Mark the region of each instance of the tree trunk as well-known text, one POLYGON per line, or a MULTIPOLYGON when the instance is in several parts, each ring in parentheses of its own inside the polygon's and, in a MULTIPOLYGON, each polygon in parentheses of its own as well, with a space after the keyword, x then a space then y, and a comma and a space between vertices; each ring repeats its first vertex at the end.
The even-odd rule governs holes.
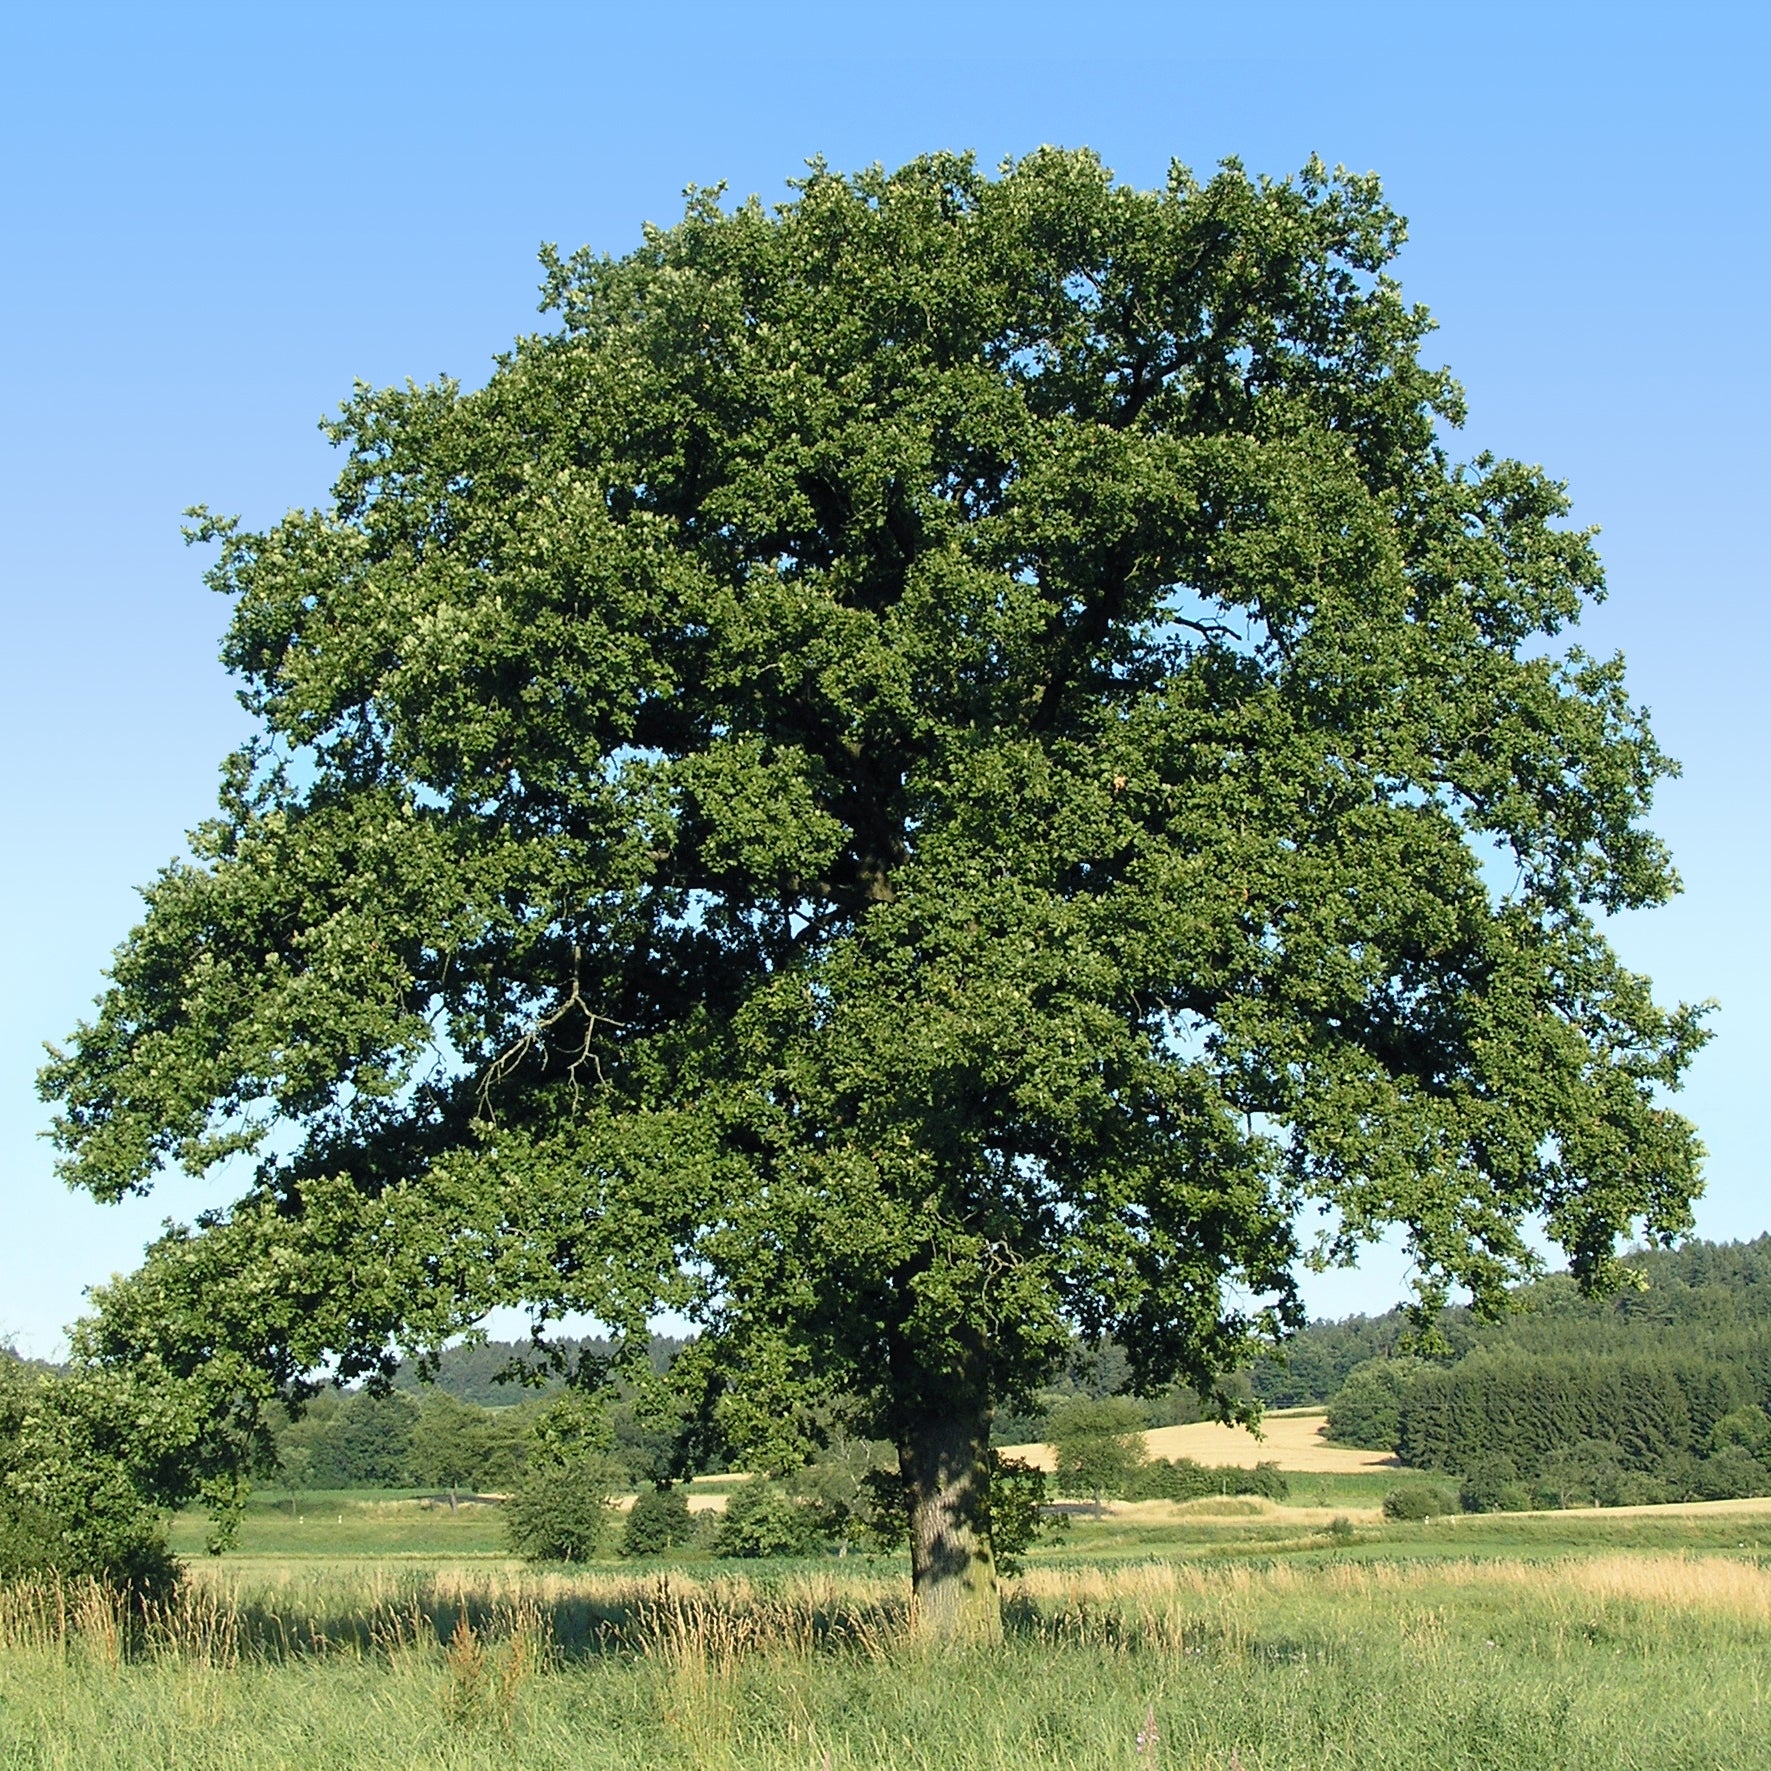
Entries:
POLYGON ((908 1485, 910 1505, 909 1531, 916 1627, 941 1642, 1000 1640, 1001 1622, 989 1528, 989 1408, 986 1403, 934 1412, 908 1429, 899 1447, 901 1471, 908 1485))

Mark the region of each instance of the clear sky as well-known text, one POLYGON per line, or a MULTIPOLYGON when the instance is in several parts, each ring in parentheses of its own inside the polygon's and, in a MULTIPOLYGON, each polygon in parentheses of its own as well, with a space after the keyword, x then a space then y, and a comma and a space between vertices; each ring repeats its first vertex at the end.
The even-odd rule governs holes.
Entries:
MULTIPOLYGON (((1716 1033, 1683 1098, 1712 1151, 1699 1230, 1723 1238, 1770 1229, 1757 1092, 1771 1063, 1771 980, 1764 919, 1771 752, 1766 729, 1767 103, 1766 9, 1717 3, 1275 4, 754 5, 354 4, 88 6, 10 6, 0 27, 0 599, 0 730, 11 781, 0 886, 7 972, 0 1000, 0 1333, 50 1355, 89 1285, 131 1264, 160 1221, 207 1202, 188 1181, 117 1209, 69 1196, 54 1178, 32 1085, 42 1040, 62 1037, 88 1004, 145 882, 213 803, 216 765, 244 726, 214 655, 226 612, 179 541, 179 511, 198 500, 258 524, 323 497, 334 463, 314 424, 360 379, 482 378, 493 354, 533 325, 538 242, 624 252, 697 181, 770 196, 814 153, 843 168, 968 147, 990 163, 1047 142, 1093 146, 1124 179, 1155 184, 1175 156, 1202 170, 1231 154, 1258 171, 1293 172, 1311 154, 1380 174, 1412 229, 1399 274, 1442 325, 1432 346, 1469 392, 1468 443, 1540 461, 1572 485, 1578 520, 1601 525, 1612 597, 1585 625, 1589 650, 1622 649, 1663 743, 1686 765, 1656 812, 1687 882, 1677 905, 1618 925, 1614 938, 1666 997, 1719 999, 1716 1033)), ((1398 1295, 1397 1263, 1380 1252, 1364 1269, 1311 1289, 1320 1311, 1384 1307, 1398 1295)))

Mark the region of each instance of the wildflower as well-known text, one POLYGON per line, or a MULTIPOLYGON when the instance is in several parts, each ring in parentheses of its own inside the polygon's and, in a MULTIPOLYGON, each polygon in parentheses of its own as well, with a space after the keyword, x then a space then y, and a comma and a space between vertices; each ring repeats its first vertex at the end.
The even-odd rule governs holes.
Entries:
POLYGON ((1159 1732, 1156 1725, 1152 1705, 1147 1706, 1146 1715, 1136 1737, 1137 1756, 1141 1759, 1154 1760, 1156 1746, 1159 1739, 1159 1732))

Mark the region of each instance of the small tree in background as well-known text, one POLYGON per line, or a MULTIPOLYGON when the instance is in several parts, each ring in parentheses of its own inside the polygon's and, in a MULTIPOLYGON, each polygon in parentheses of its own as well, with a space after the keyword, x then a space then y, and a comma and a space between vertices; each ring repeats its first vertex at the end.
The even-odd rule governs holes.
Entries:
POLYGON ((897 1459, 889 1444, 858 1438, 837 1430, 817 1457, 795 1473, 788 1484, 792 1493, 816 1506, 825 1520, 826 1530, 836 1541, 839 1555, 846 1555, 852 1547, 878 1538, 877 1474, 895 1469, 897 1459))
POLYGON ((711 1535, 711 1549, 718 1558, 745 1558, 816 1555, 828 1546, 827 1526, 819 1508, 811 1501, 795 1498, 782 1487, 762 1477, 755 1477, 729 1490, 726 1509, 717 1519, 711 1535))
POLYGON ((1414 1357, 1376 1358, 1355 1366, 1328 1406, 1328 1437, 1334 1443, 1362 1448, 1394 1451, 1398 1441, 1404 1396, 1410 1375, 1425 1367, 1426 1362, 1414 1357))
POLYGON ((1534 1497, 1540 1504, 1560 1508, 1583 1506, 1608 1506, 1618 1504, 1618 1488, 1624 1473, 1619 1448, 1613 1441, 1590 1438, 1553 1450, 1543 1461, 1534 1485, 1534 1497))
POLYGON ((607 1545, 615 1519, 611 1499, 620 1481, 612 1460, 613 1436, 605 1411, 593 1400, 570 1390, 540 1413, 531 1429, 529 1457, 521 1480, 504 1506, 505 1533, 514 1551, 529 1560, 584 1561, 599 1555, 607 1545))
POLYGON ((489 1410, 459 1401, 446 1393, 433 1391, 423 1398, 411 1437, 411 1462, 419 1482, 447 1489, 451 1513, 456 1510, 459 1489, 476 1488, 498 1473, 514 1475, 514 1448, 508 1427, 489 1410))
POLYGON ((314 1460, 312 1448, 305 1444, 297 1442, 278 1446, 275 1474, 285 1490, 291 1518, 298 1515, 297 1492, 312 1487, 314 1460))
POLYGON ((1708 1437, 1707 1450, 1712 1457, 1731 1447, 1738 1447, 1759 1463, 1771 1465, 1771 1416, 1759 1405, 1747 1405, 1731 1411, 1718 1420, 1708 1437))
POLYGON ((1143 1413, 1129 1398, 1073 1396, 1057 1404, 1048 1414, 1048 1436, 1056 1451, 1056 1473, 1060 1487, 1067 1492, 1089 1492, 1098 1510, 1105 1496, 1119 1494, 1147 1459, 1143 1413))
POLYGON ((1474 1513, 1522 1511, 1530 1506, 1530 1490, 1519 1480, 1514 1460, 1503 1454, 1491 1454, 1473 1460, 1463 1472, 1459 1492, 1459 1501, 1464 1511, 1474 1513))
POLYGON ((336 1420, 336 1449, 340 1472, 350 1486, 400 1487, 414 1480, 412 1442, 420 1414, 420 1405, 416 1397, 398 1392, 383 1394, 360 1390, 345 1396, 336 1420))
POLYGON ((696 1528, 683 1491, 675 1486, 657 1486, 642 1490, 627 1515, 622 1535, 621 1554, 628 1557, 640 1557, 661 1554, 691 1542, 696 1528))

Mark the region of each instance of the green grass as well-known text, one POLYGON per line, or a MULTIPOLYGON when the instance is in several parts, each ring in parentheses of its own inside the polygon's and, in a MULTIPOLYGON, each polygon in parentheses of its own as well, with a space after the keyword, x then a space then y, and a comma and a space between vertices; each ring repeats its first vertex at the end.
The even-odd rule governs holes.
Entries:
POLYGON ((1665 1771, 1771 1764, 1771 1712, 1763 1702, 1771 1575, 1743 1558, 1626 1554, 1572 1558, 1549 1567, 1512 1563, 1127 1565, 1116 1570, 1037 1570, 1009 1593, 1007 1639, 998 1648, 932 1653, 905 1630, 903 1582, 887 1573, 777 1574, 769 1582, 540 1577, 365 1565, 354 1571, 270 1560, 199 1578, 192 1599, 127 1653, 95 1612, 64 1633, 14 1604, 0 1618, 0 1765, 92 1771, 147 1767, 392 1771, 395 1767, 570 1771, 839 1768, 1189 1767, 1196 1771, 1340 1771, 1421 1766, 1450 1771, 1665 1771))
POLYGON ((1384 1497, 1394 1488, 1418 1485, 1445 1486, 1445 1480, 1411 1471, 1366 1473, 1286 1473, 1289 1490, 1287 1504, 1300 1507, 1373 1508, 1381 1506, 1384 1497))
MULTIPOLYGON (((378 1490, 302 1491, 293 1495, 259 1491, 249 1496, 234 1548, 241 1555, 398 1557, 503 1555, 508 1554, 497 1505, 461 1500, 452 1511, 447 1496, 424 1492, 395 1493, 378 1490)), ((188 1557, 202 1556, 210 1524, 204 1513, 188 1511, 169 1520, 169 1536, 175 1552, 188 1557)))
POLYGON ((1346 1559, 1389 1562, 1453 1558, 1461 1560, 1516 1559, 1530 1561, 1613 1552, 1759 1555, 1761 1545, 1771 1559, 1771 1512, 1759 1515, 1699 1511, 1623 1515, 1591 1509, 1543 1515, 1461 1515, 1419 1522, 1357 1522, 1350 1542, 1337 1539, 1318 1522, 1296 1523, 1281 1512, 1246 1518, 1189 1517, 1181 1524, 1147 1523, 1131 1518, 1074 1516, 1069 1531, 1034 1553, 1034 1565, 1078 1566, 1155 1559, 1201 1562, 1346 1559))
POLYGON ((1083 1518, 1006 1592, 1004 1643, 953 1655, 930 1652, 907 1627, 907 1580, 899 1562, 616 1565, 573 1571, 523 1571, 502 1556, 493 1510, 385 1504, 387 1496, 306 1496, 295 1517, 273 1496, 249 1508, 241 1554, 194 1563, 184 1600, 132 1641, 88 1595, 0 1595, 0 1769, 454 1771, 719 1771, 1179 1767, 1195 1771, 1674 1771, 1771 1765, 1771 1566, 1753 1536, 1771 1517, 1711 1512, 1475 1518, 1404 1525, 1359 1523, 1350 1542, 1329 1538, 1316 1515, 1190 1516, 1165 1526, 1083 1518))

